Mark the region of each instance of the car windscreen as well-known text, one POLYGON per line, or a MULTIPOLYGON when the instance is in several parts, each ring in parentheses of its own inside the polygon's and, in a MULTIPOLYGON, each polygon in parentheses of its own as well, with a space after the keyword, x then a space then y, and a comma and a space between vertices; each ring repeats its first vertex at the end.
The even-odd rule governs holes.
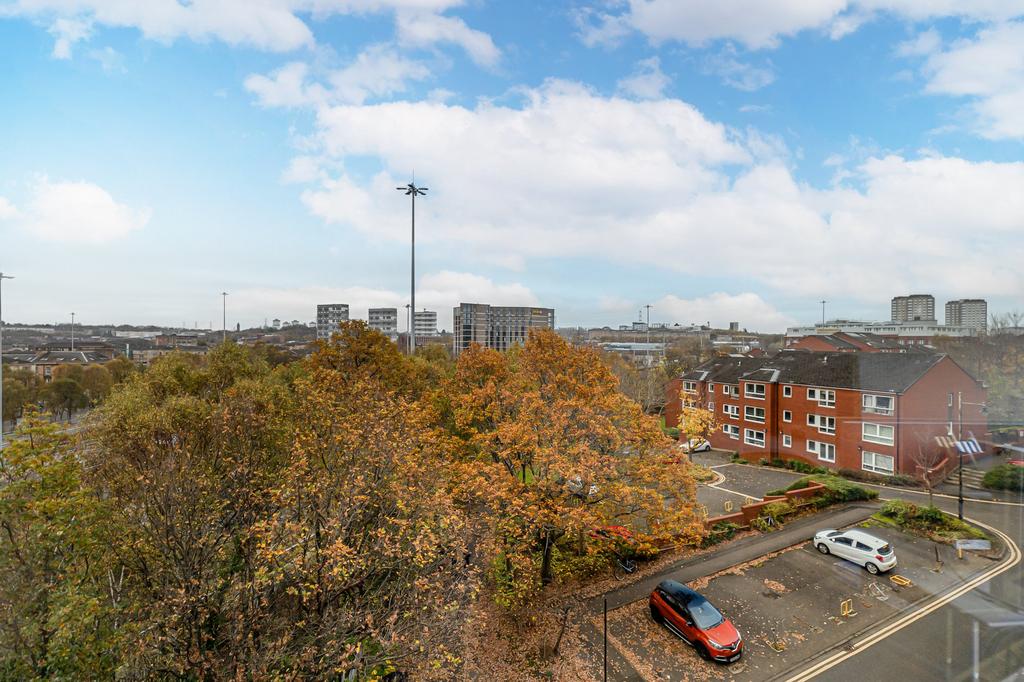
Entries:
POLYGON ((877 549, 879 554, 884 555, 891 553, 892 551, 891 545, 887 544, 882 546, 877 549))
POLYGON ((692 600, 688 607, 690 613, 697 627, 704 630, 712 628, 720 624, 724 619, 721 613, 713 606, 709 602, 701 600, 692 600))

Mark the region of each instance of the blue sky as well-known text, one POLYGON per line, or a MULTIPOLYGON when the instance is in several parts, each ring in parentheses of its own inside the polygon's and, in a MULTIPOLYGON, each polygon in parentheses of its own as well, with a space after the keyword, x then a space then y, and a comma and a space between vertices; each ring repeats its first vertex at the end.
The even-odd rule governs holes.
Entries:
POLYGON ((921 0, 724 1, 500 2, 445 0, 209 0, 126 3, 113 0, 0 0, 0 270, 18 276, 5 286, 5 320, 27 322, 63 321, 73 311, 83 321, 218 325, 221 290, 229 291, 229 321, 248 326, 275 318, 310 320, 318 302, 348 302, 358 317, 370 306, 402 306, 408 301, 408 200, 393 189, 415 176, 431 193, 417 207, 417 303, 439 311, 442 327, 459 301, 552 305, 561 325, 626 323, 650 302, 652 321, 727 323, 769 331, 818 319, 823 297, 831 317, 883 319, 892 295, 930 291, 938 299, 986 297, 993 313, 1024 306, 1024 2, 921 0))

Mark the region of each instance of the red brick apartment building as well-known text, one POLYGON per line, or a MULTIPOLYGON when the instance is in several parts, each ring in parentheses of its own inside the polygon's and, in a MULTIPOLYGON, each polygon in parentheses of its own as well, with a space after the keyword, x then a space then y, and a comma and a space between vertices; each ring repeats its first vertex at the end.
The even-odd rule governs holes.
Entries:
POLYGON ((906 352, 907 348, 899 344, 896 340, 869 333, 845 332, 837 332, 833 334, 820 334, 786 338, 786 349, 828 352, 906 352))
POLYGON ((962 401, 962 427, 965 438, 970 431, 980 438, 987 430, 987 421, 980 406, 986 399, 986 388, 946 355, 934 353, 818 352, 784 350, 772 357, 724 357, 711 360, 669 383, 665 416, 667 426, 677 426, 684 401, 714 411, 721 426, 709 439, 714 448, 736 451, 746 459, 795 459, 830 468, 860 469, 886 475, 897 473, 919 475, 920 452, 941 458, 941 452, 950 456, 944 466, 951 467, 956 457, 935 439, 962 428, 958 401, 962 401))

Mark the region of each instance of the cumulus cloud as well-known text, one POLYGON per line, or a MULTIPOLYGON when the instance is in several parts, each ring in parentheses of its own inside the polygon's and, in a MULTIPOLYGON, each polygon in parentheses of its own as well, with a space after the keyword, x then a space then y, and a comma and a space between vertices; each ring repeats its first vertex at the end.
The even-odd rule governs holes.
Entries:
POLYGON ((136 209, 117 202, 106 190, 92 183, 81 181, 51 181, 43 175, 34 182, 27 202, 21 210, 16 210, 10 203, 0 199, 0 218, 12 219, 24 229, 46 240, 60 242, 101 243, 123 237, 145 226, 150 216, 149 209, 136 209))
POLYGON ((708 322, 715 328, 727 328, 730 322, 739 322, 741 327, 753 331, 778 332, 797 323, 795 319, 781 313, 756 293, 727 294, 721 291, 701 297, 686 299, 670 294, 663 297, 653 304, 661 318, 676 320, 683 324, 704 324, 708 322))
POLYGON ((217 40, 230 45, 242 45, 268 51, 285 52, 314 46, 315 39, 307 18, 321 19, 334 15, 359 15, 394 12, 399 34, 404 43, 421 47, 447 42, 461 46, 477 63, 492 67, 501 55, 489 35, 468 26, 461 19, 441 14, 462 4, 464 0, 263 0, 256 2, 249 0, 148 0, 137 2, 118 0, 13 0, 0 8, 0 16, 21 16, 47 23, 55 39, 54 58, 69 59, 74 44, 89 37, 95 26, 137 29, 147 38, 163 42, 184 38, 199 41, 217 40))
POLYGON ((973 39, 957 41, 944 50, 929 41, 920 52, 928 55, 923 70, 928 79, 925 92, 936 94, 970 98, 969 113, 973 130, 982 136, 993 139, 1024 139, 1024 61, 1024 20, 1001 24, 980 30, 973 39))
POLYGON ((368 99, 391 96, 405 91, 411 81, 423 80, 431 75, 425 64, 404 57, 385 45, 374 45, 363 50, 351 63, 340 69, 328 70, 323 74, 322 82, 313 80, 309 64, 301 62, 291 62, 266 75, 253 73, 244 80, 244 87, 255 95, 262 106, 295 108, 340 103, 361 104, 368 99))
POLYGON ((660 61, 658 57, 652 57, 638 62, 635 70, 631 75, 618 81, 617 86, 619 90, 639 98, 650 99, 656 99, 662 97, 664 89, 669 85, 670 81, 669 77, 663 73, 660 67, 660 61))
POLYGON ((1024 163, 981 163, 929 153, 918 158, 883 155, 877 150, 835 160, 843 172, 827 190, 797 182, 787 165, 787 150, 781 140, 751 131, 734 131, 708 120, 690 105, 676 99, 636 100, 601 96, 577 84, 554 81, 524 91, 518 105, 480 102, 474 108, 429 101, 319 107, 313 136, 317 154, 341 166, 350 157, 376 159, 382 170, 366 177, 350 172, 326 175, 303 191, 302 200, 314 215, 381 240, 408 241, 407 204, 395 201, 394 190, 413 168, 432 192, 417 208, 420 241, 454 246, 487 262, 523 265, 537 258, 593 258, 615 267, 628 264, 672 270, 686 275, 703 276, 714 262, 716 274, 737 278, 780 292, 874 300, 927 285, 938 294, 972 291, 977 295, 1010 296, 1024 292, 1024 275, 1012 264, 1024 258, 1024 247, 1015 232, 1024 213, 1024 163))
POLYGON ((855 30, 878 14, 894 15, 914 22, 945 17, 954 17, 979 22, 1002 21, 1024 14, 1024 0, 815 0, 778 0, 771 2, 756 0, 627 0, 612 7, 624 7, 622 11, 585 10, 576 14, 581 23, 581 37, 586 44, 614 44, 631 32, 639 32, 656 44, 668 41, 684 42, 692 46, 704 46, 716 40, 734 40, 751 49, 775 48, 783 38, 807 30, 823 31, 835 40, 855 30))
MULTIPOLYGON (((262 319, 268 310, 286 319, 310 320, 318 303, 331 302, 347 303, 350 307, 350 319, 366 319, 370 307, 391 307, 399 309, 400 329, 406 329, 404 306, 409 302, 409 292, 360 286, 346 287, 309 286, 294 288, 246 288, 232 293, 231 302, 232 314, 244 319, 262 319)), ((525 286, 516 282, 503 283, 472 273, 443 270, 421 276, 417 288, 417 308, 435 310, 438 314, 439 327, 450 331, 452 327, 452 308, 462 302, 484 302, 496 305, 538 305, 537 297, 525 286)))

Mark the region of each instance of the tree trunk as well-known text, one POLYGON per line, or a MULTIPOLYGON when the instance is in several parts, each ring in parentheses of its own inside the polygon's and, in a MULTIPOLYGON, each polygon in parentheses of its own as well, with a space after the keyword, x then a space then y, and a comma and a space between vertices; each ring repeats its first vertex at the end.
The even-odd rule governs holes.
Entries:
POLYGON ((544 536, 545 542, 542 556, 541 575, 542 585, 545 586, 549 584, 553 578, 552 574, 551 559, 553 545, 551 538, 550 531, 544 530, 544 536))

